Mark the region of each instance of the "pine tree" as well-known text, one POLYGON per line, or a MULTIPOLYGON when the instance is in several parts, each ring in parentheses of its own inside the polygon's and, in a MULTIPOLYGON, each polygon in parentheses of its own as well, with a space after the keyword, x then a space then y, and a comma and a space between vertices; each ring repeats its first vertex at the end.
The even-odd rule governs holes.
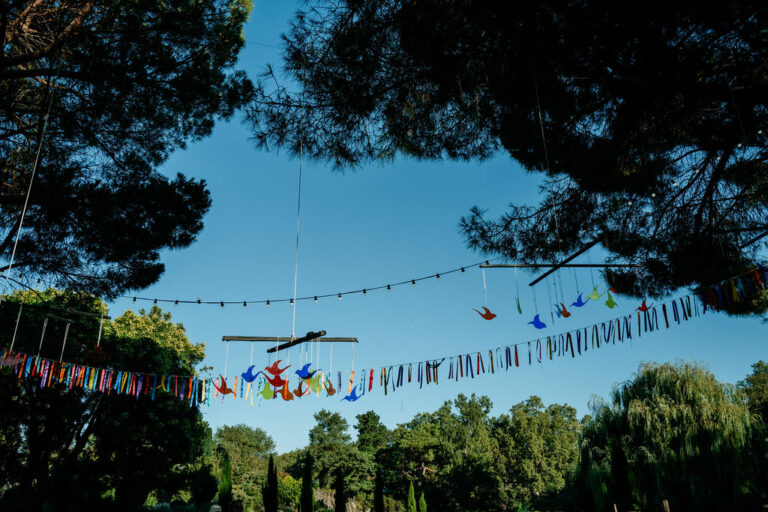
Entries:
POLYGON ((427 512, 427 506, 424 494, 425 493, 421 493, 419 501, 419 512, 427 512))
POLYGON ((266 485, 262 489, 262 493, 265 512, 278 512, 278 491, 277 474, 272 454, 270 456, 268 466, 266 485))
POLYGON ((300 512, 312 512, 314 508, 313 481, 313 458, 310 451, 307 450, 304 463, 302 479, 302 483, 300 501, 300 512))
POLYGON ((344 476, 342 470, 338 469, 336 473, 335 490, 335 503, 334 512, 346 512, 346 493, 345 489, 344 476))
POLYGON ((377 467, 375 483, 374 494, 374 512, 384 512, 383 480, 382 472, 381 467, 377 467))
POLYGON ((417 512, 417 506, 416 502, 414 489, 412 480, 409 484, 408 496, 407 507, 407 512, 417 512))

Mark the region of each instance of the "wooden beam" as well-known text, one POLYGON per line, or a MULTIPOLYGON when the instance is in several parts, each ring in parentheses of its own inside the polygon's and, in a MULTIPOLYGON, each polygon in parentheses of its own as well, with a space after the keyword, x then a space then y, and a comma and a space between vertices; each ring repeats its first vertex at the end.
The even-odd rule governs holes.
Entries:
POLYGON ((632 264, 490 264, 488 265, 480 265, 480 268, 615 268, 638 267, 640 265, 632 264))
POLYGON ((575 253, 556 264, 550 269, 530 283, 529 282, 529 286, 533 286, 554 272, 565 264, 571 261, 577 257, 593 247, 602 241, 604 237, 600 237, 588 243, 580 249, 575 253))

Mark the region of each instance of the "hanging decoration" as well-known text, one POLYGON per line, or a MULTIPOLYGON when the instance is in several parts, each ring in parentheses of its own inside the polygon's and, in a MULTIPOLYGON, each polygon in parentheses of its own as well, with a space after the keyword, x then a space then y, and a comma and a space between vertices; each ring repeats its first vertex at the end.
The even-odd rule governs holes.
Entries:
POLYGON ((481 307, 484 311, 482 313, 476 309, 473 309, 473 311, 477 312, 482 318, 486 320, 490 320, 495 319, 497 315, 493 313, 486 307, 481 307))
POLYGON ((571 306, 578 307, 583 307, 587 303, 589 299, 588 298, 586 302, 582 299, 582 295, 583 294, 579 293, 577 300, 571 304, 571 306))
POLYGON ((547 327, 545 323, 540 320, 540 315, 536 314, 534 318, 531 322, 527 323, 532 325, 537 329, 543 329, 547 327))

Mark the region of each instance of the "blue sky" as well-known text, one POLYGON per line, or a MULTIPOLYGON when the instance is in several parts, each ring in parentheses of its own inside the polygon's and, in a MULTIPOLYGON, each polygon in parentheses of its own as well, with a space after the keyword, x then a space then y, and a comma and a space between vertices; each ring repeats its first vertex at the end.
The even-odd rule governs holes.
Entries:
MULTIPOLYGON (((485 259, 467 248, 457 223, 475 204, 498 216, 509 203, 536 202, 542 176, 528 173, 504 154, 484 162, 422 162, 406 159, 344 173, 304 161, 298 295, 314 295, 375 286, 440 272, 485 259)), ((230 399, 201 409, 213 428, 226 424, 244 423, 268 431, 282 452, 306 445, 314 413, 322 408, 340 412, 353 425, 357 414, 374 409, 390 428, 461 394, 485 394, 492 399, 496 415, 534 394, 549 402, 568 403, 585 415, 593 395, 608 396, 613 385, 629 379, 642 361, 699 361, 724 381, 736 382, 750 372, 750 365, 765 356, 766 331, 760 320, 708 315, 677 327, 584 355, 459 381, 447 381, 444 369, 440 384, 420 389, 414 383, 386 396, 378 389, 352 404, 337 397, 248 403, 230 399)), ((241 116, 217 125, 212 136, 174 154, 162 170, 206 179, 214 201, 198 241, 187 249, 164 253, 166 272, 158 283, 136 295, 159 298, 217 300, 252 300, 291 297, 293 289, 298 160, 255 150, 241 116)), ((331 362, 329 345, 321 345, 319 360, 322 369, 378 368, 385 365, 459 354, 521 342, 543 334, 526 324, 534 314, 534 295, 527 285, 533 275, 521 272, 517 278, 524 315, 516 313, 516 278, 512 270, 486 270, 486 291, 480 269, 393 290, 296 304, 296 334, 325 329, 329 336, 358 337, 359 345, 335 345, 331 362), (484 305, 486 293, 489 307, 499 316, 488 322, 472 311, 484 305)), ((184 324, 192 341, 206 343, 206 363, 222 374, 226 362, 222 335, 289 336, 293 310, 288 304, 239 306, 183 305, 169 308, 175 320, 184 324)), ((300 3, 257 1, 246 31, 247 45, 241 56, 241 66, 255 79, 269 61, 279 67, 280 34, 300 3)), ((634 310, 639 302, 619 296, 614 311, 594 301, 548 330, 552 334, 609 319, 634 310)), ((597 273, 562 271, 562 292, 570 302, 576 299, 576 279, 582 292, 590 293, 593 279, 603 288, 597 273)), ((227 372, 238 375, 249 366, 249 344, 231 344, 227 372)), ((112 314, 149 305, 122 299, 111 304, 112 314)), ((254 363, 265 367, 270 361, 261 343, 254 348, 254 363)), ((546 311, 547 291, 542 285, 534 288, 540 313, 546 311)), ((303 356, 297 347, 288 354, 293 365, 303 356)))

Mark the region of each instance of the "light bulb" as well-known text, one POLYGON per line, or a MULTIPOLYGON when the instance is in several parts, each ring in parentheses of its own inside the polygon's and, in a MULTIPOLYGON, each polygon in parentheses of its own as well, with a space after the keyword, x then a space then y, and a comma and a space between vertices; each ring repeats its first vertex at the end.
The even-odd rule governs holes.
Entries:
POLYGON ((341 300, 342 300, 342 295, 340 292, 338 295, 338 299, 341 300))
POLYGON ((411 284, 413 285, 411 286, 415 286, 416 283, 415 280, 412 280, 411 284))
POLYGON ((292 307, 294 304, 294 300, 295 299, 291 298, 289 303, 292 307))
POLYGON ((314 302, 317 303, 318 301, 318 299, 316 295, 314 298, 314 302))
POLYGON ((199 297, 196 299, 197 303, 197 304, 201 304, 201 299, 199 297))
POLYGON ((440 280, 440 274, 438 274, 440 273, 436 274, 436 279, 439 280, 440 280))
POLYGON ((137 299, 134 295, 132 302, 133 301, 135 303, 137 299))
POLYGON ((387 291, 391 291, 391 287, 388 283, 387 287, 387 291))
POLYGON ((222 301, 221 300, 220 305, 223 309, 224 305, 224 302, 222 301))
POLYGON ((243 303, 243 307, 245 308, 247 307, 247 303, 245 300, 243 303))
POLYGON ((266 307, 269 308, 270 306, 270 302, 268 299, 266 302, 266 307))
POLYGON ((176 300, 174 302, 174 306, 178 306, 179 302, 180 301, 176 300))
POLYGON ((464 267, 461 268, 461 273, 465 273, 466 272, 464 267))
POLYGON ((363 292, 362 292, 364 296, 368 294, 367 293, 366 289, 363 289, 363 292))
POLYGON ((157 304, 157 300, 156 298, 153 300, 153 304, 157 305, 155 304, 157 304))

